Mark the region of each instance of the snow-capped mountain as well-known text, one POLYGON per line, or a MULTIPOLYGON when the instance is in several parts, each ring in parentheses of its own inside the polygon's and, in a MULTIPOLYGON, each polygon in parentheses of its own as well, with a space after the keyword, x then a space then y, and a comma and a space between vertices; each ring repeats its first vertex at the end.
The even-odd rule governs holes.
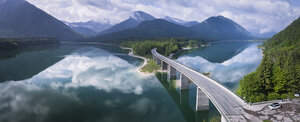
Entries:
POLYGON ((188 27, 198 24, 200 23, 196 21, 185 21, 177 18, 169 17, 171 16, 166 16, 162 19, 164 19, 175 24, 176 24, 188 27))
POLYGON ((135 11, 135 13, 134 11, 130 17, 131 18, 138 21, 142 22, 143 21, 153 20, 156 18, 151 15, 147 13, 140 11, 135 11))
POLYGON ((133 28, 117 32, 100 35, 96 36, 93 40, 100 40, 104 42, 118 41, 130 39, 134 40, 135 39, 141 40, 145 39, 162 38, 185 38, 200 39, 209 41, 226 40, 247 40, 253 38, 251 34, 245 29, 241 26, 229 19, 222 16, 214 17, 209 18, 201 23, 190 27, 186 27, 178 24, 173 23, 163 19, 156 19, 142 22, 137 26, 133 28))
POLYGON ((115 25, 108 29, 101 32, 101 34, 105 34, 115 32, 122 31, 124 30, 133 28, 140 24, 141 22, 146 21, 153 20, 156 18, 151 15, 147 13, 140 11, 136 11, 132 13, 128 19, 120 23, 115 25))
POLYGON ((222 16, 211 17, 207 19, 201 23, 195 24, 191 26, 182 26, 183 23, 187 23, 187 21, 183 21, 178 19, 172 19, 168 21, 164 19, 155 19, 151 20, 152 17, 148 18, 137 13, 133 13, 134 16, 130 16, 130 18, 123 22, 114 26, 106 31, 108 33, 103 33, 93 38, 97 40, 107 41, 111 41, 131 39, 141 39, 164 38, 177 37, 186 38, 203 39, 212 41, 219 40, 244 40, 253 38, 252 34, 238 24, 231 20, 222 16), (147 19, 149 21, 143 21, 147 19))
POLYGON ((90 21, 84 22, 63 22, 66 24, 74 30, 80 33, 85 35, 92 36, 97 34, 106 29, 111 28, 109 27, 113 26, 108 23, 104 23, 98 22, 91 20, 90 21))

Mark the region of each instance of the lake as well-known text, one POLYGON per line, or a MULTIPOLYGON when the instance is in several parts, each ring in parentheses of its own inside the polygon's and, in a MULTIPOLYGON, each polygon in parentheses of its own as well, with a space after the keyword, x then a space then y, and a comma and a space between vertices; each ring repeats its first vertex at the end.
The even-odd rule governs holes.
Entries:
MULTIPOLYGON (((137 71, 142 62, 137 59, 127 55, 128 51, 120 49, 119 47, 100 45, 81 45, 63 44, 59 46, 39 47, 26 49, 17 51, 1 52, 0 61, 0 122, 13 122, 17 121, 28 122, 94 122, 98 121, 113 122, 127 121, 134 122, 156 122, 167 121, 178 122, 187 121, 191 122, 200 121, 216 120, 220 119, 220 115, 214 106, 210 102, 210 110, 195 112, 195 87, 193 84, 190 90, 179 91, 178 80, 168 81, 166 73, 158 73, 155 75, 146 75, 137 71)), ((219 82, 232 90, 236 89, 239 80, 246 74, 254 71, 259 64, 262 57, 261 51, 256 47, 261 43, 245 42, 224 42, 214 44, 208 47, 185 51, 177 55, 177 61, 191 67, 200 72, 208 72, 212 73, 211 78, 219 82)))

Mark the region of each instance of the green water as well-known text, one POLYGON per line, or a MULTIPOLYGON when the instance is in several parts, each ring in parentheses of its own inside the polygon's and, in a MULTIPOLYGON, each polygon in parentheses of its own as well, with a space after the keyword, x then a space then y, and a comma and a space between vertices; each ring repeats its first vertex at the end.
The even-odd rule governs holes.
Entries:
MULTIPOLYGON (((184 121, 193 122, 197 121, 220 120, 220 115, 211 102, 210 105, 210 110, 195 112, 196 86, 191 84, 191 90, 179 91, 178 80, 166 80, 167 74, 161 73, 154 75, 147 75, 137 72, 137 68, 142 62, 134 58, 127 55, 127 51, 121 49, 117 47, 98 45, 79 45, 63 44, 59 46, 29 48, 11 52, 1 52, 0 59, 0 121, 3 122, 101 122, 159 122, 180 122, 184 121)), ((218 56, 214 49, 218 50, 224 46, 218 45, 182 53, 177 60, 198 70, 201 71, 201 62, 211 65, 217 62, 226 62, 250 47, 254 44, 246 43, 241 46, 237 45, 231 51, 229 46, 227 53, 218 56), (200 63, 186 62, 186 57, 192 60, 199 60, 200 63)), ((250 63, 240 64, 246 71, 248 65, 252 65, 251 60, 250 63)), ((237 84, 236 81, 228 83, 237 84)), ((224 63, 231 67, 229 63, 224 63)), ((223 73, 225 69, 221 67, 223 73)), ((236 71, 231 68, 229 70, 236 71)))

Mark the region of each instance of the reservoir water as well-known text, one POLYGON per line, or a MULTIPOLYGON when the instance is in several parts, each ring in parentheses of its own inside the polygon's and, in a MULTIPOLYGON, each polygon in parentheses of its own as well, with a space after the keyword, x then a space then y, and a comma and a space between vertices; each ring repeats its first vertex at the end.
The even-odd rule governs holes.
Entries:
MULTIPOLYGON (((192 122, 199 121, 216 121, 220 120, 220 116, 213 104, 210 104, 210 110, 206 111, 195 112, 195 86, 186 91, 180 91, 177 80, 168 81, 165 73, 158 73, 155 75, 146 75, 137 71, 138 66, 143 62, 127 55, 128 52, 117 47, 100 45, 77 45, 63 44, 59 46, 43 47, 7 52, 1 52, 0 59, 0 121, 3 122, 75 122, 125 122, 170 122, 168 121, 177 122, 188 121, 192 122)), ((262 57, 261 51, 256 46, 261 43, 245 42, 223 42, 214 44, 208 47, 200 49, 185 51, 178 55, 177 61, 191 67, 200 72, 209 72, 212 74, 211 78, 214 79, 232 90, 236 89, 239 80, 248 73, 255 70, 259 64, 262 57)))

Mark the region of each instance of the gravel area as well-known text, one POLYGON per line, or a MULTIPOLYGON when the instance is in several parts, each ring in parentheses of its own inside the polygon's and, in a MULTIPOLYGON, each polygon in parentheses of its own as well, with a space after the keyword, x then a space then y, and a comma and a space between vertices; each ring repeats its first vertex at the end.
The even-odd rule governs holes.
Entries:
POLYGON ((261 119, 262 120, 270 120, 273 122, 279 121, 280 122, 300 122, 300 100, 298 99, 299 100, 285 101, 280 103, 282 106, 282 108, 275 110, 271 110, 268 106, 269 104, 264 106, 263 109, 262 109, 258 111, 244 110, 248 113, 261 119))

